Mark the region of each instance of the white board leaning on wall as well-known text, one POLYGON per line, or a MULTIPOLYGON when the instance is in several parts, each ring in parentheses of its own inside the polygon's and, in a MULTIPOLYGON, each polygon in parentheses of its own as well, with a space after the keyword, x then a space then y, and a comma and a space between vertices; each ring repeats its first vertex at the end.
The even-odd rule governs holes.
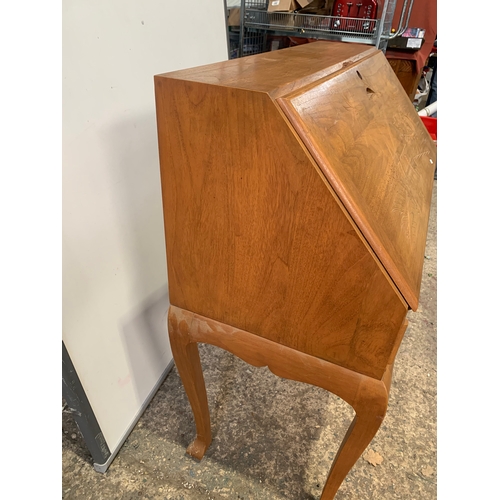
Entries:
POLYGON ((173 363, 165 322, 168 300, 153 81, 154 74, 225 60, 228 56, 224 1, 218 0, 189 2, 189 13, 185 3, 174 0, 109 0, 105 2, 76 0, 62 4, 63 20, 63 340, 111 453, 110 459, 104 464, 94 464, 97 470, 105 471, 173 363))

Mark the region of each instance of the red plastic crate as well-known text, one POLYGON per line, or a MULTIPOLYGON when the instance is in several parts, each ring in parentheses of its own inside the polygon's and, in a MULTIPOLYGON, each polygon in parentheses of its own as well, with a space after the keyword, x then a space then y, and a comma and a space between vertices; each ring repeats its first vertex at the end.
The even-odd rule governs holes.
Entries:
POLYGON ((420 116, 421 119, 427 130, 431 136, 433 140, 437 142, 437 118, 430 117, 424 116, 420 116))

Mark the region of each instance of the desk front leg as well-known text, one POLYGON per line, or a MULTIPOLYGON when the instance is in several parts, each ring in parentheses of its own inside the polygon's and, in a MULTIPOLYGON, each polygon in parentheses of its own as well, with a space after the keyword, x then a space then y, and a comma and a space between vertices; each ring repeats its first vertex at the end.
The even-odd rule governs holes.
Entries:
POLYGON ((332 500, 348 473, 363 453, 377 432, 383 421, 387 410, 389 389, 392 370, 391 365, 384 376, 382 383, 367 378, 360 386, 358 390, 343 398, 347 402, 352 406, 356 413, 335 457, 322 493, 321 500, 332 500))
POLYGON ((170 314, 169 310, 168 323, 168 328, 173 357, 192 409, 196 426, 196 437, 186 450, 187 453, 196 459, 201 460, 212 440, 209 410, 205 383, 202 370, 197 343, 192 341, 189 334, 189 327, 185 321, 179 322, 175 314, 170 314))

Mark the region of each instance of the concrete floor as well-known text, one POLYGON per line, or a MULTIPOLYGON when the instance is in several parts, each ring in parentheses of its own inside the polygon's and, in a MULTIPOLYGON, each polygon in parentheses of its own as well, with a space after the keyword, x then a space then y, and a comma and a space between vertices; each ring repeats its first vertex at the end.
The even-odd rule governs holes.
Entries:
MULTIPOLYGON (((193 417, 176 369, 169 374, 107 472, 102 475, 94 471, 91 458, 71 416, 63 412, 62 455, 62 497, 66 500, 114 499, 211 500, 227 499, 264 500, 308 500, 319 499, 332 459, 353 416, 353 410, 343 401, 321 389, 276 377, 266 368, 253 368, 229 353, 208 345, 200 345, 200 351, 207 387, 214 439, 203 460, 198 462, 186 455, 185 450, 195 432, 193 417)), ((387 416, 368 449, 378 453, 384 461, 375 467, 362 457, 351 470, 336 496, 336 500, 381 499, 429 500, 437 498, 436 483, 436 356, 437 352, 436 303, 436 201, 437 181, 435 181, 419 308, 417 312, 409 314, 409 326, 396 360, 387 416)))

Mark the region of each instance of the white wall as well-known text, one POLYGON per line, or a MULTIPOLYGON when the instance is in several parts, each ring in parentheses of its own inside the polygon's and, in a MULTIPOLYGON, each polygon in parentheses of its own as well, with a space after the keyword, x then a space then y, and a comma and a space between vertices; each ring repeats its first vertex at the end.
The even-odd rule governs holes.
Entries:
POLYGON ((117 447, 172 358, 165 323, 168 299, 154 100, 153 75, 165 72, 227 59, 224 0, 180 2, 176 0, 70 0, 62 3, 63 15, 63 339, 83 385, 111 451, 117 447))

